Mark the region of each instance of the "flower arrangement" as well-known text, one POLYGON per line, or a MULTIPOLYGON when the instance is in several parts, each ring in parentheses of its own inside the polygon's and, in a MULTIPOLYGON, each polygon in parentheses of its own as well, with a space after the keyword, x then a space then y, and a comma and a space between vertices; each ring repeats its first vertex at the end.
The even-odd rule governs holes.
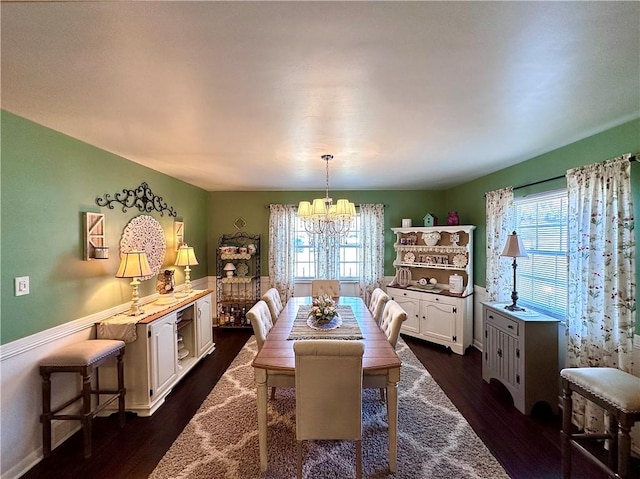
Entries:
POLYGON ((309 315, 316 323, 329 322, 338 314, 335 301, 331 296, 324 294, 313 299, 311 309, 309 315))

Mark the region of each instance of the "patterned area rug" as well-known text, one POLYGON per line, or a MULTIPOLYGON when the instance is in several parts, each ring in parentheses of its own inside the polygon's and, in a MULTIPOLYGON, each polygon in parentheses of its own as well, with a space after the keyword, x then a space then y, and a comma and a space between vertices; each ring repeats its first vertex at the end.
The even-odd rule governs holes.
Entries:
MULTIPOLYGON (((187 426, 162 459, 150 477, 154 479, 174 478, 207 479, 246 479, 251 478, 278 479, 295 477, 296 453, 295 428, 295 389, 277 389, 275 400, 269 400, 268 419, 268 447, 269 467, 265 473, 259 473, 256 403, 256 395, 250 363, 257 352, 256 340, 251 337, 187 426)), ((363 395, 363 470, 365 478, 455 478, 500 479, 509 477, 479 438, 403 341, 399 339, 397 349, 403 363, 399 388, 399 436, 397 473, 392 475, 388 470, 386 407, 380 400, 378 390, 364 390, 363 395)), ((331 478, 340 479, 355 477, 355 448, 353 442, 307 441, 303 444, 304 478, 331 478)))

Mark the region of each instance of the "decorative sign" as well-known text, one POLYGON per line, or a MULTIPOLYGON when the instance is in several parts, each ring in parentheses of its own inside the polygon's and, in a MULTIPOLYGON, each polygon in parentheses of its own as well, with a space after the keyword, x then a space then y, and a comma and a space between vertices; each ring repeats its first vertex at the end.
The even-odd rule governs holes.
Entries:
POLYGON ((177 213, 172 207, 168 206, 162 197, 154 195, 145 181, 139 186, 132 190, 123 189, 121 193, 115 193, 115 198, 111 198, 110 194, 105 194, 103 198, 96 198, 96 203, 100 206, 106 206, 110 209, 114 209, 113 203, 118 203, 122 204, 122 211, 126 212, 128 208, 137 208, 142 212, 148 213, 155 210, 163 217, 164 211, 168 211, 168 215, 172 217, 176 217, 177 213))

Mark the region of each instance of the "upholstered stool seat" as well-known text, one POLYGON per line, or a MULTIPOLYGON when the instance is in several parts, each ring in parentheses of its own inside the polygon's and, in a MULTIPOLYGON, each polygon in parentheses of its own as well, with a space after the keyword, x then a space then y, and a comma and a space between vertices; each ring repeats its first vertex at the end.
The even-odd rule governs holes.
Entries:
POLYGON ((631 442, 629 432, 634 423, 640 419, 640 378, 615 368, 593 367, 595 368, 568 368, 561 371, 563 390, 562 466, 563 478, 568 479, 571 474, 571 452, 574 447, 597 464, 610 475, 624 479, 629 477, 629 463, 631 442), (610 416, 610 424, 609 431, 603 434, 583 433, 571 433, 572 395, 574 391, 606 410, 610 416), (578 443, 577 439, 611 439, 609 451, 608 464, 604 463, 578 443))
POLYGON ((81 420, 83 431, 84 457, 91 457, 91 441, 92 419, 115 399, 119 399, 118 411, 120 428, 124 426, 125 420, 125 396, 123 358, 126 344, 122 341, 97 339, 84 341, 61 348, 40 361, 40 373, 43 379, 42 388, 43 411, 41 417, 43 425, 43 451, 44 457, 50 456, 51 448, 51 420, 81 420), (51 408, 51 373, 79 373, 82 378, 82 389, 81 393, 53 410, 51 408), (92 390, 92 379, 93 373, 103 363, 112 358, 116 358, 117 364, 118 385, 116 390, 101 390, 96 376, 96 387, 92 390), (81 399, 82 401, 82 411, 78 414, 56 414, 81 399), (92 407, 92 395, 97 395, 97 405, 92 407), (110 395, 102 404, 99 395, 110 395))

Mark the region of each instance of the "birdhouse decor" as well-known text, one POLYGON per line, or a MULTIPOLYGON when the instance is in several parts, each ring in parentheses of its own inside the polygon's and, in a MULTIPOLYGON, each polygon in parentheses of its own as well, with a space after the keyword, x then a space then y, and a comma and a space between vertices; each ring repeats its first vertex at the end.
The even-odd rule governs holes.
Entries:
POLYGON ((432 213, 428 213, 424 216, 423 220, 424 222, 424 226, 427 227, 436 226, 438 223, 437 216, 436 216, 432 213))

